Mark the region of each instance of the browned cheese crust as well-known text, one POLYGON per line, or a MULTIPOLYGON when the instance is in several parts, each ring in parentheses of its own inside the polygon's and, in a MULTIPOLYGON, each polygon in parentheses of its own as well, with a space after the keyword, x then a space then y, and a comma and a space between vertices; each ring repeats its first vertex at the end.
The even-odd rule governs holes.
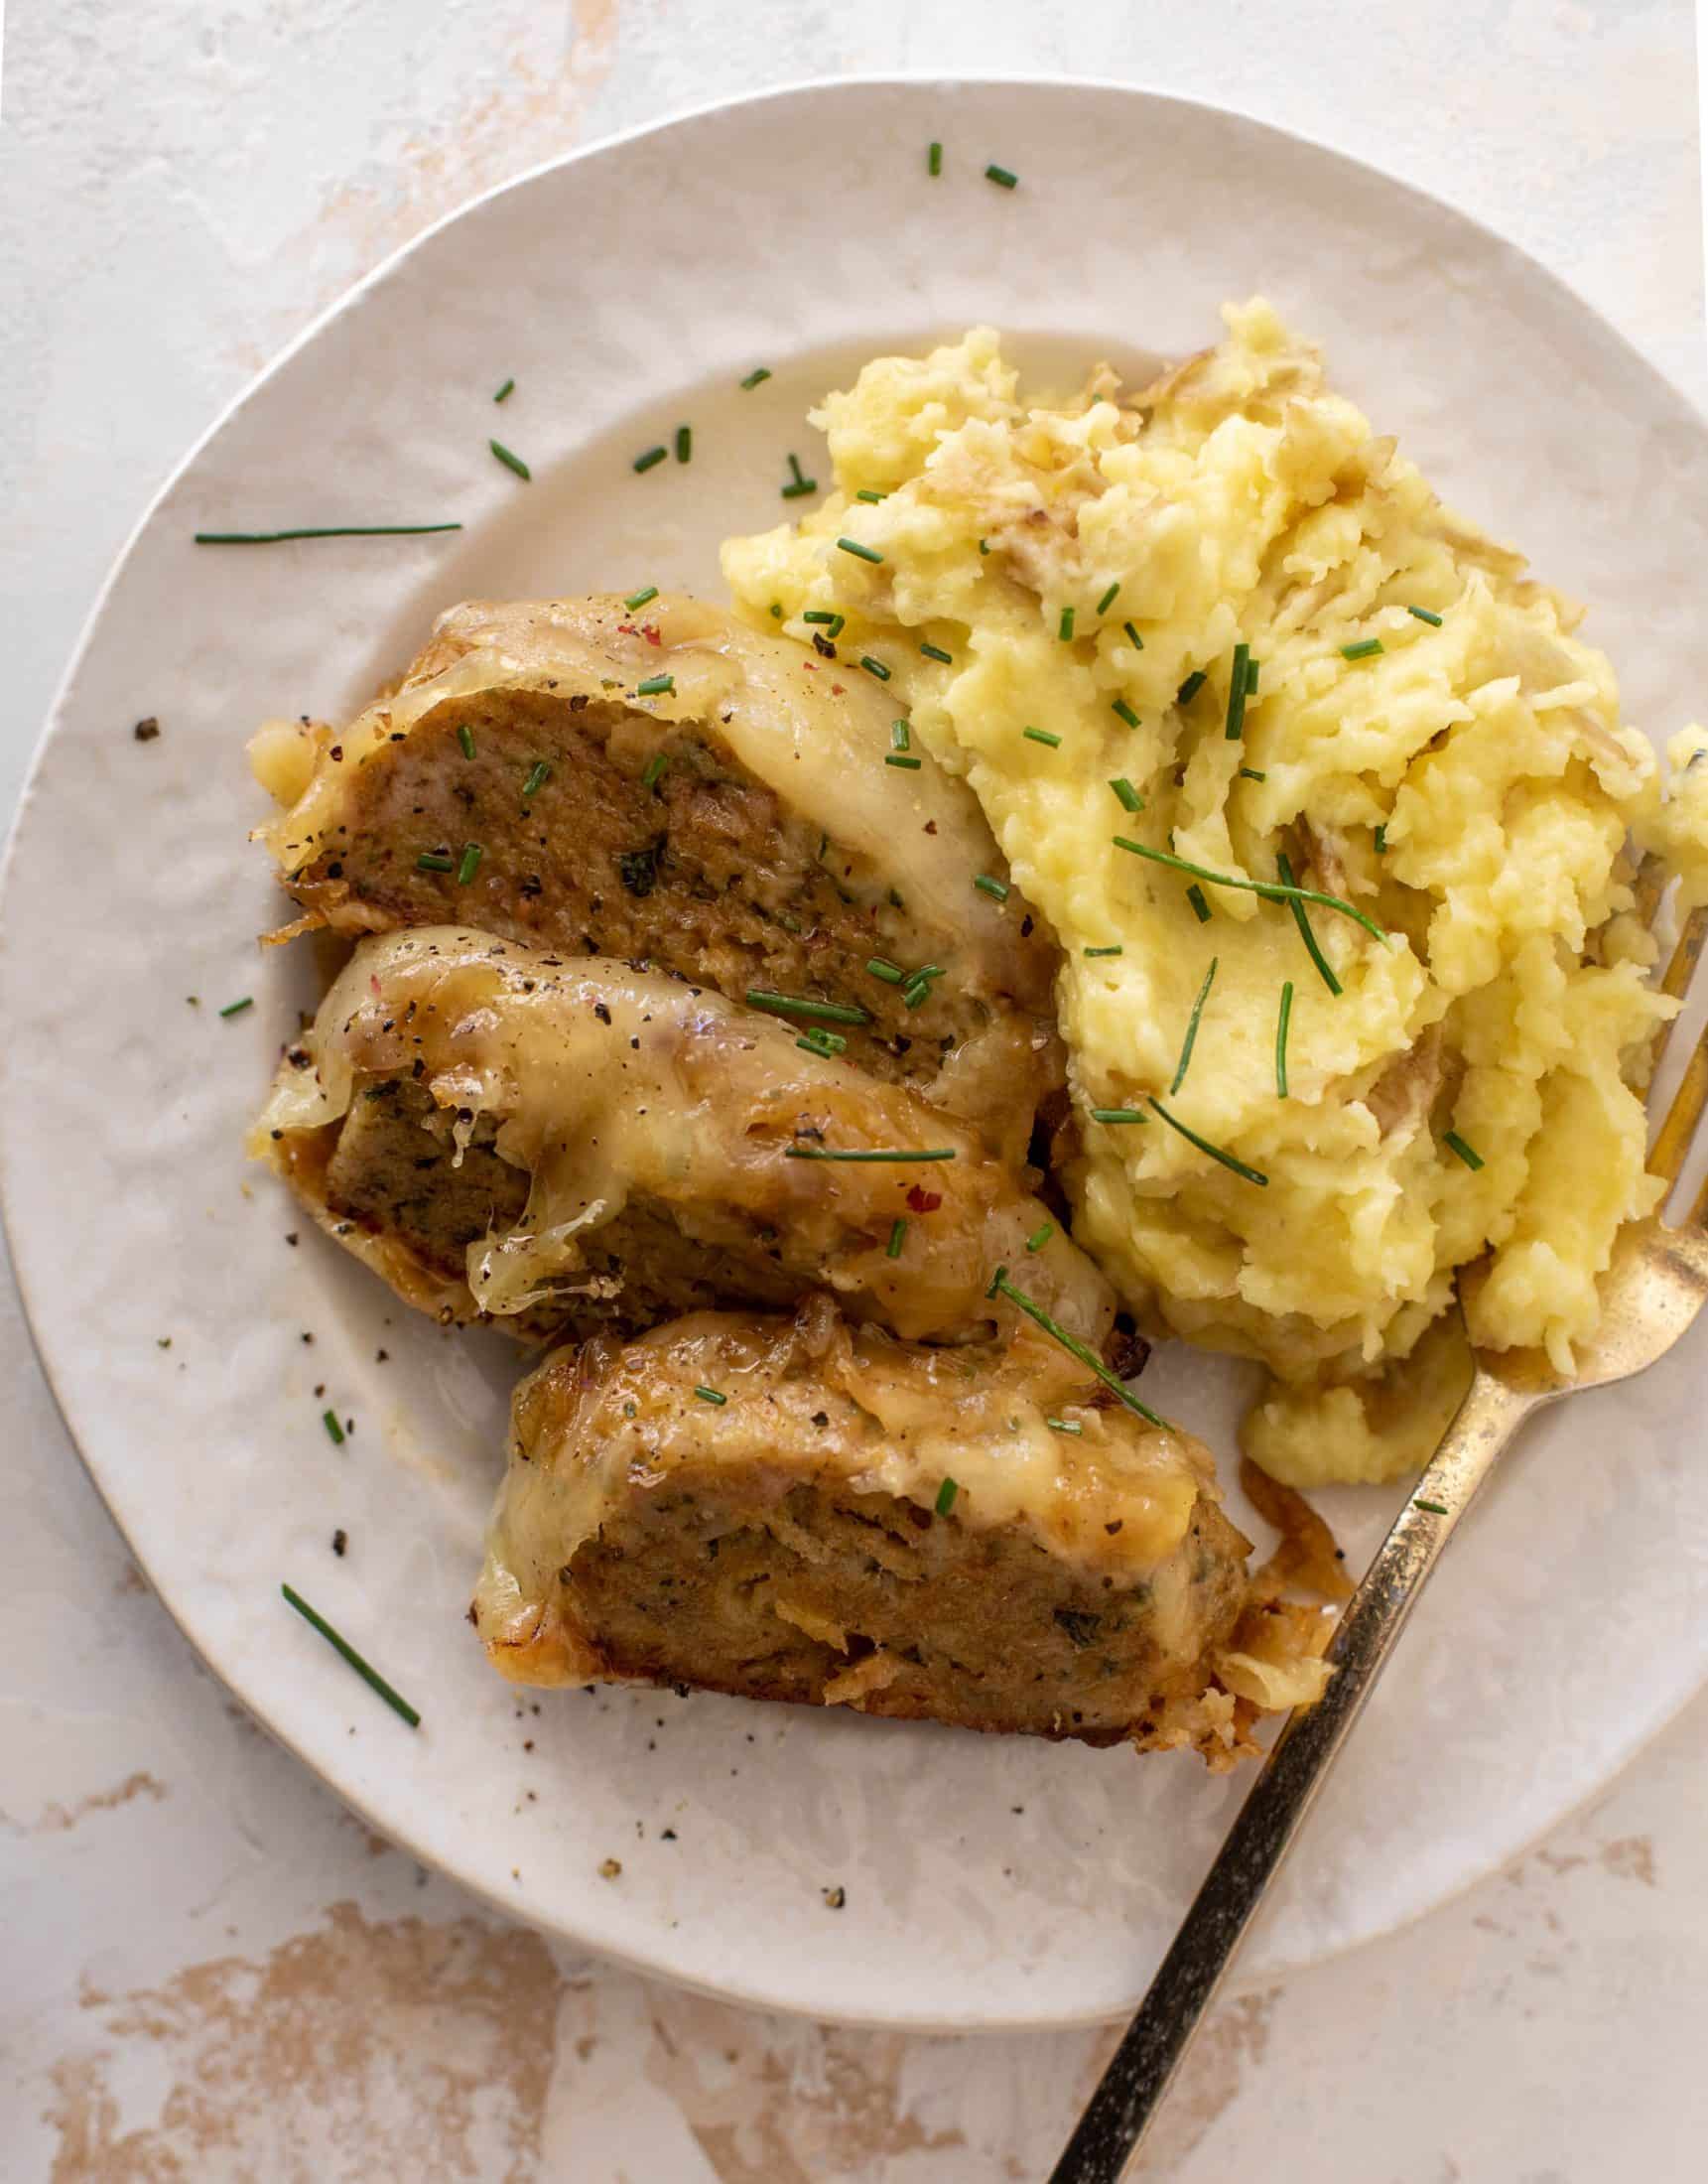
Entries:
POLYGON ((811 1286, 832 1289, 854 1317, 874 1319, 915 1340, 976 1341, 1018 1322, 1012 1306, 985 1294, 1002 1264, 1082 1341, 1106 1344, 1116 1316, 1110 1286, 983 1140, 910 1092, 800 1046, 796 1029, 671 979, 603 961, 570 961, 460 928, 426 928, 361 943, 299 1045, 288 1051, 253 1140, 327 1229, 413 1304, 451 1322, 490 1315, 519 1334, 642 1327, 715 1301, 787 1308, 811 1286))
POLYGON ((1197 1748, 1217 1767, 1248 1754, 1256 1707, 1233 1691, 1247 1624, 1246 1541, 1221 1512, 1206 1452, 1187 1436, 1142 1423, 1044 1338, 1025 1332, 1009 1345, 931 1350, 848 1322, 821 1297, 791 1319, 701 1313, 625 1345, 608 1336, 555 1352, 517 1393, 510 1469, 494 1515, 472 1617, 496 1667, 516 1681, 546 1685, 631 1679, 1103 1744, 1197 1748))
POLYGON ((913 1084, 1022 1158, 1033 1113, 1062 1081, 1063 1057, 1051 1015, 1056 946, 1017 891, 999 903, 973 881, 1006 872, 971 792, 915 748, 890 767, 893 703, 852 664, 751 632, 716 609, 664 596, 631 614, 617 599, 464 606, 452 611, 392 691, 343 729, 305 724, 258 738, 256 763, 291 807, 261 832, 307 921, 353 934, 456 920, 564 953, 643 960, 738 999, 755 989, 858 1005, 870 1020, 851 1039, 851 1055, 878 1077, 913 1084), (941 969, 921 990, 871 975, 873 956, 907 971, 941 969), (472 877, 458 877, 468 844, 481 851, 472 877), (643 695, 642 684, 663 676, 672 687, 643 695))

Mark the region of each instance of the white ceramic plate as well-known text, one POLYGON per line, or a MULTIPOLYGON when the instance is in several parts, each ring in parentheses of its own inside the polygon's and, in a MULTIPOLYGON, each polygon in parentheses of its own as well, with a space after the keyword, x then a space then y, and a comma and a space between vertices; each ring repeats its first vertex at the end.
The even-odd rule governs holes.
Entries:
MULTIPOLYGON (((1622 665, 1631 716, 1661 733, 1707 683, 1708 437, 1689 405, 1554 279, 1467 219, 1345 160, 1231 114, 1108 86, 848 82, 710 111, 548 168, 473 205, 384 267, 265 375, 184 465, 134 537, 97 610, 36 767, 11 853, 0 977, 7 1220, 38 1341, 71 1430, 114 1515, 184 1630, 253 1711, 382 1831, 513 1912, 638 1966, 771 2005, 899 2024, 985 2026, 1110 2015, 1135 1999, 1243 1791, 1183 1758, 1153 1760, 644 1691, 520 1702, 487 1671, 463 1621, 517 1359, 505 1344, 449 1338, 404 1313, 241 1159, 243 1125, 314 982, 309 949, 254 952, 281 901, 244 829, 260 814, 240 747, 269 713, 343 714, 420 644, 434 612, 459 598, 655 584, 717 591, 719 538, 779 520, 787 454, 817 467, 803 408, 867 354, 993 321, 1064 377, 1098 354, 1131 365, 1214 339, 1220 302, 1261 289, 1328 348, 1339 378, 1472 515, 1530 545, 1546 575, 1597 605, 1592 629, 1622 665), (290 1579, 421 1706, 412 1736, 282 1604, 290 1579), (456 519, 460 534, 213 550, 194 530, 456 519), (692 466, 629 467, 684 420, 695 428, 692 466), (494 431, 533 466, 524 485, 486 452, 494 431), (335 1448, 320 1423, 328 1403, 356 1430, 335 1448), (1013 193, 982 179, 991 159, 1019 173, 1013 193)), ((1689 1472, 1700 1403, 1700 1350, 1622 1393, 1584 1399, 1540 1422, 1447 1561, 1245 1962, 1253 1977, 1346 1947, 1422 1910, 1511 1852, 1603 1780, 1701 1681, 1708 1638, 1707 1501, 1689 1472)), ((1230 1449, 1238 1378, 1218 1362, 1166 1355, 1152 1367, 1167 1407, 1230 1449)), ((1343 1495, 1331 1512, 1356 1557, 1380 1535, 1394 1497, 1343 1495)))

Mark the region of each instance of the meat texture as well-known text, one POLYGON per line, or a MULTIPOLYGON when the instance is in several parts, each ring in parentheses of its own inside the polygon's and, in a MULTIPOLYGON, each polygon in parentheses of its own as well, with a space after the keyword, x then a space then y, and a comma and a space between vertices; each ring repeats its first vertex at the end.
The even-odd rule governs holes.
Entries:
POLYGON ((639 1328, 714 1302, 789 1309, 809 1287, 832 1290, 854 1318, 875 1320, 909 1339, 968 1342, 1020 1323, 1013 1305, 985 1294, 999 1265, 1083 1342, 1109 1344, 1116 1314, 1110 1286, 981 1138, 913 1094, 803 1044, 799 1029, 677 980, 602 960, 572 961, 462 928, 429 927, 361 942, 299 1045, 288 1050, 253 1139, 327 1230, 378 1272, 405 1300, 451 1323, 490 1315, 519 1334, 639 1328))
POLYGON ((643 960, 738 999, 757 989, 805 997, 850 1010, 850 1055, 878 1077, 915 1086, 1021 1158, 1034 1111, 1063 1081, 1063 1055, 1052 1013, 1056 945, 1015 889, 971 790, 917 748, 895 751, 897 703, 821 633, 819 653, 747 629, 719 609, 661 596, 631 613, 616 598, 461 606, 449 612, 400 682, 343 729, 299 722, 265 728, 250 747, 258 774, 286 808, 260 830, 307 923, 358 934, 455 920, 566 954, 643 960))
MULTIPOLYGON (((1248 1643, 1266 1610, 1248 1601, 1244 1565, 1248 1544, 1221 1512, 1206 1451, 1182 1433, 1145 1425, 1044 1335, 1026 1329, 1005 1346, 922 1347, 848 1320, 821 1296, 789 1318, 700 1312, 626 1344, 609 1334, 554 1352, 517 1392, 509 1469, 494 1512, 471 1618, 496 1667, 518 1683, 547 1685, 633 1679, 1098 1743, 1196 1747, 1220 1767, 1251 1750, 1248 1643)), ((1297 1681, 1321 1686, 1308 1620, 1283 1641, 1297 1681)))

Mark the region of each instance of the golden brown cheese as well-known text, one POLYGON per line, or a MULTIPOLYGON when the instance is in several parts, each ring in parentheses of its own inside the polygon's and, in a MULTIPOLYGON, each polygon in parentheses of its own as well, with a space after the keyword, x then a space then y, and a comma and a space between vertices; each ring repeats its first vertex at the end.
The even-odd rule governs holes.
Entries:
POLYGON ((1017 892, 1001 900, 973 883, 1006 875, 975 797, 924 750, 894 750, 896 703, 819 628, 816 651, 751 631, 720 610, 666 594, 631 612, 616 598, 461 605, 448 613, 399 685, 343 728, 278 723, 251 746, 255 769, 285 809, 260 830, 306 919, 355 933, 454 920, 562 952, 644 960, 739 999, 756 988, 835 1005, 852 1057, 875 1074, 914 1084, 1023 1160, 1035 1109, 1061 1085, 1062 1058, 1052 1020, 1053 939, 1017 892))
POLYGON ((1014 1307, 985 1294, 1000 1264, 1077 1337, 1098 1346, 1111 1336, 1115 1302, 1108 1283, 978 1136, 907 1091, 802 1047, 795 1028, 669 978, 598 960, 571 962, 463 928, 426 928, 362 942, 280 1071, 251 1143, 295 1184, 320 1221, 413 1303, 457 1321, 487 1313, 526 1332, 583 1317, 648 1322, 674 1299, 791 1303, 806 1287, 829 1287, 855 1315, 875 1318, 910 1338, 965 1341, 1016 1323, 1014 1307), (479 1157, 526 1180, 517 1204, 466 1238, 460 1267, 433 1256, 380 1206, 364 1221, 336 1202, 338 1137, 386 1087, 402 1087, 443 1127, 419 1142, 430 1200, 454 1187, 460 1159, 479 1157), (659 1258, 687 1264, 697 1288, 684 1298, 660 1278, 659 1258), (612 1263, 605 1244, 620 1231, 637 1264, 612 1263))
POLYGON ((1252 1698, 1285 1705, 1321 1690, 1321 1617, 1292 1621, 1247 1605, 1243 1539, 1220 1513, 1206 1453, 1188 1436, 1141 1423, 1046 1338, 1024 1329, 1007 1348, 927 1349, 849 1323, 821 1297, 790 1319, 699 1313, 624 1345, 606 1337, 557 1353, 517 1392, 510 1467, 492 1519, 473 1619, 496 1667, 517 1681, 546 1684, 632 1677, 1002 1729, 1161 1747, 1190 1742, 1219 1764, 1248 1751, 1252 1698))

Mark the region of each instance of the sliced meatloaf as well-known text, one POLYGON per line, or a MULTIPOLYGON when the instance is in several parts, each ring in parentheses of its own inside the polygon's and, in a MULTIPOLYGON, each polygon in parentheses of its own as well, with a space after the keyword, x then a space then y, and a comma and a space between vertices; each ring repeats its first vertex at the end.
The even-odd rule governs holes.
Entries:
POLYGON ((766 990, 853 1010, 850 1055, 882 1079, 911 1084, 1022 1156, 1033 1113, 1064 1073, 1051 1008, 1056 945, 1014 889, 972 791, 911 743, 897 703, 821 631, 818 651, 751 631, 721 611, 683 598, 658 597, 631 612, 616 598, 456 607, 395 688, 344 727, 287 723, 264 730, 251 747, 258 774, 286 808, 259 831, 308 922, 357 933, 455 920, 563 953, 647 961, 734 998, 766 990))
MULTIPOLYGON (((1217 1766, 1248 1753, 1254 1713, 1243 1649, 1249 1621, 1243 1537, 1221 1512, 1207 1453, 1185 1434, 1143 1424, 1044 1336, 1027 1329, 1004 1347, 926 1348, 850 1322, 822 1296, 790 1317, 698 1313, 625 1343, 608 1334, 554 1352, 516 1393, 508 1473, 496 1504, 471 1617, 493 1663, 511 1680, 539 1686, 632 1679, 1104 1744, 1198 1747, 1217 1766)), ((1314 1693, 1322 1676, 1302 1627, 1289 1641, 1295 1690, 1314 1693)))
POLYGON ((331 1234, 380 1273, 405 1299, 451 1322, 491 1315, 520 1333, 642 1326, 715 1301, 789 1308, 807 1288, 828 1287, 856 1318, 871 1318, 914 1340, 971 1341, 1017 1320, 1013 1304, 985 1294, 999 1265, 1082 1340, 1104 1345, 1115 1322, 1110 1286, 983 1140, 900 1085, 876 1080, 817 1046, 813 1034, 667 976, 601 960, 573 961, 464 928, 426 927, 361 942, 299 1044, 287 1051, 253 1140, 331 1234))

